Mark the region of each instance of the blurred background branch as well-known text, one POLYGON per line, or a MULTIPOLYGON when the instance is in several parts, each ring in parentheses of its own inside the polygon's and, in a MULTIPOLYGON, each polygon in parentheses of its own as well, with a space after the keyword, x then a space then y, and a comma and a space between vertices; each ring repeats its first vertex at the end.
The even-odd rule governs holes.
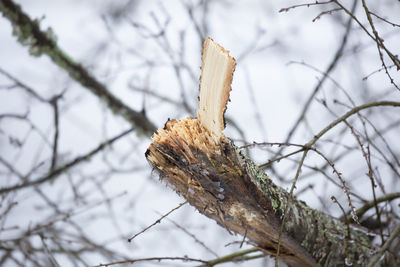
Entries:
POLYGON ((247 255, 216 258, 216 255, 231 255, 255 249, 246 237, 230 235, 226 230, 201 215, 188 205, 183 206, 130 242, 126 240, 179 205, 183 201, 158 181, 144 156, 152 134, 169 119, 178 119, 196 115, 201 47, 204 38, 208 36, 229 49, 238 62, 227 111, 225 135, 244 147, 251 158, 264 166, 266 171, 281 187, 293 189, 293 194, 311 206, 339 218, 349 216, 352 206, 383 258, 380 264, 390 266, 399 261, 400 242, 398 237, 400 177, 399 109, 387 107, 377 107, 360 111, 319 138, 304 159, 295 185, 293 179, 307 144, 322 129, 356 106, 383 101, 399 102, 399 22, 400 6, 393 1, 330 1, 320 2, 266 1, 177 0, 165 2, 132 0, 116 1, 52 1, 0 0, 0 9, 0 159, 0 266, 88 266, 150 258, 177 257, 173 262, 141 261, 142 266, 193 266, 189 259, 198 259, 204 265, 219 261, 245 265, 252 258, 252 266, 274 266, 274 260, 260 252, 247 255), (333 195, 338 204, 331 201, 333 195))

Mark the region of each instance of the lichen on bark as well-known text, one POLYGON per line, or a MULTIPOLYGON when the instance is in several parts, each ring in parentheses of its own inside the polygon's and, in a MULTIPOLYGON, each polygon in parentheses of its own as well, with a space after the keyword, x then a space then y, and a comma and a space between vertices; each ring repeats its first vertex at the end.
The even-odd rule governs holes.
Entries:
POLYGON ((90 74, 88 70, 80 64, 72 59, 67 53, 58 46, 55 33, 49 26, 46 31, 40 30, 40 20, 36 19, 32 20, 21 8, 19 5, 10 0, 0 0, 0 13, 10 21, 13 28, 13 33, 17 38, 18 42, 28 47, 31 55, 36 56, 46 55, 57 65, 69 74, 71 78, 84 87, 88 89, 95 95, 114 113, 122 116, 134 126, 138 135, 144 135, 149 136, 157 129, 148 119, 144 113, 136 111, 126 105, 117 97, 110 92, 103 83, 97 80, 94 76, 90 74))

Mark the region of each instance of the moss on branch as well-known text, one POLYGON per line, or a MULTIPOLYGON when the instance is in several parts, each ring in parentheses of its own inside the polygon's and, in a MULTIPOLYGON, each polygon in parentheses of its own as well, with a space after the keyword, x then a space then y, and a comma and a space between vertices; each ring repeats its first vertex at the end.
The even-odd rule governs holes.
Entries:
POLYGON ((70 77, 101 99, 110 109, 114 113, 122 116, 134 126, 138 133, 142 133, 149 136, 157 129, 142 112, 135 111, 123 103, 120 99, 115 96, 100 82, 95 78, 80 64, 76 62, 70 57, 57 45, 56 36, 50 27, 45 31, 40 30, 40 22, 38 19, 32 20, 21 8, 21 7, 10 0, 2 0, 0 3, 0 11, 4 17, 8 19, 11 23, 13 28, 13 33, 17 38, 18 42, 25 46, 29 47, 30 54, 34 56, 40 56, 44 54, 51 58, 53 62, 68 73, 70 77))

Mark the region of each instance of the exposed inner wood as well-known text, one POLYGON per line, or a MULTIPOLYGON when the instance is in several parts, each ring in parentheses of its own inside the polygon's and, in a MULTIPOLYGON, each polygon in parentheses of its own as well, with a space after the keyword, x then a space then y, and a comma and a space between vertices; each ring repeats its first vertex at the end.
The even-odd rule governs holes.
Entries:
POLYGON ((219 45, 214 42, 211 38, 207 38, 203 43, 202 56, 202 62, 200 83, 199 106, 198 117, 202 124, 218 138, 222 135, 222 131, 224 128, 224 114, 229 96, 233 74, 236 64, 234 57, 229 56, 229 52, 219 45))
POLYGON ((197 161, 191 153, 190 147, 197 147, 208 155, 214 153, 218 153, 219 144, 222 140, 227 142, 229 140, 223 135, 220 140, 216 140, 211 132, 201 124, 199 120, 190 117, 185 120, 180 121, 174 120, 169 120, 165 125, 164 129, 159 129, 156 135, 153 136, 153 142, 160 144, 168 143, 175 150, 184 155, 187 161, 194 164, 197 161))
MULTIPOLYGON (((201 213, 214 220, 230 232, 245 235, 248 241, 268 253, 274 255, 279 238, 283 215, 289 196, 288 192, 278 186, 234 145, 222 132, 224 127, 223 116, 229 96, 231 79, 235 64, 234 59, 229 56, 228 52, 208 38, 203 45, 202 66, 198 119, 191 117, 181 121, 169 120, 163 129, 158 129, 146 153, 146 158, 174 190, 184 198, 201 213)), ((346 224, 309 207, 303 202, 292 198, 287 212, 280 243, 280 258, 291 266, 345 266, 345 260, 356 266, 364 265, 373 246, 363 229, 351 227, 349 231, 346 224)))

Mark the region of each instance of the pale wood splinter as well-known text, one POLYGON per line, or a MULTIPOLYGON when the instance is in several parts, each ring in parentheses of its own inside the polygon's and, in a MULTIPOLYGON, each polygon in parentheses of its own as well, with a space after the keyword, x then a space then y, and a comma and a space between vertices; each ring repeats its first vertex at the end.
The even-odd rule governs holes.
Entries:
POLYGON ((235 59, 229 55, 229 51, 226 50, 221 46, 214 42, 211 38, 207 38, 203 43, 202 54, 202 60, 200 84, 198 118, 203 126, 207 128, 211 132, 218 138, 222 135, 222 131, 225 127, 224 122, 224 115, 229 98, 229 94, 231 89, 231 84, 236 63, 235 59))

